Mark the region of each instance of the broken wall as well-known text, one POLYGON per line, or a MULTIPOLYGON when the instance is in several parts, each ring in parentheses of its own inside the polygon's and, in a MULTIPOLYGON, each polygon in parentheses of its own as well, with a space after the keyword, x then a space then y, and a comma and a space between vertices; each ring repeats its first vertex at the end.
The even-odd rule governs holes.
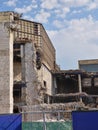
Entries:
POLYGON ((44 102, 44 96, 45 94, 50 95, 52 95, 52 75, 51 73, 46 66, 42 64, 41 68, 39 69, 36 68, 36 50, 37 52, 36 48, 35 48, 33 43, 24 43, 26 44, 22 47, 24 48, 23 50, 23 54, 22 61, 25 61, 23 62, 22 63, 22 73, 23 71, 22 75, 24 80, 26 84, 26 88, 23 88, 22 95, 24 95, 25 95, 25 97, 23 96, 22 99, 25 98, 25 100, 26 104, 29 105, 34 105, 39 104, 44 102))
POLYGON ((26 88, 24 92, 26 94, 25 101, 26 99, 26 104, 29 105, 33 105, 38 104, 41 100, 38 90, 38 89, 41 85, 41 84, 38 80, 38 76, 36 66, 35 59, 36 61, 36 51, 35 51, 33 43, 26 43, 24 46, 24 53, 23 51, 24 55, 24 63, 22 63, 24 67, 23 69, 24 71, 24 77, 26 84, 26 88))

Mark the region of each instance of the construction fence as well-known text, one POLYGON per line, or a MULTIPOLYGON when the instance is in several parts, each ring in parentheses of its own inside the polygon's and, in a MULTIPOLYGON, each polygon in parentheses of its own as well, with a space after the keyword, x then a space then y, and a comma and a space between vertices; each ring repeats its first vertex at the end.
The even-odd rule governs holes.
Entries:
POLYGON ((23 112, 19 114, 1 114, 0 117, 0 130, 72 130, 72 122, 73 121, 69 120, 69 114, 70 116, 69 112, 61 111, 33 111, 29 112, 23 112))
POLYGON ((72 130, 72 129, 71 113, 70 112, 60 111, 36 111, 38 112, 34 112, 22 113, 22 118, 23 116, 22 120, 23 124, 22 122, 22 129, 25 130, 72 130))
POLYGON ((0 117, 0 130, 94 130, 98 130, 98 110, 91 111, 72 111, 74 112, 66 111, 61 111, 57 110, 59 111, 35 111, 23 112, 19 114, 1 114, 0 117))

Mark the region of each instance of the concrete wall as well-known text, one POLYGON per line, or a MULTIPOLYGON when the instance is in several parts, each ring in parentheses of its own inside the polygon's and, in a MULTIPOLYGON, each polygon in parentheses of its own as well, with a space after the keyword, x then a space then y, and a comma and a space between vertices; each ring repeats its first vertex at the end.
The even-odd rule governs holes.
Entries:
POLYGON ((0 22, 0 113, 12 113, 13 111, 13 32, 12 32, 9 30, 8 29, 5 25, 4 23, 0 22))
POLYGON ((90 64, 98 64, 98 59, 94 59, 92 60, 79 60, 78 62, 79 66, 81 64, 85 65, 90 64))
POLYGON ((46 66, 42 65, 40 72, 41 71, 39 74, 39 78, 41 78, 41 81, 43 85, 43 87, 46 87, 46 92, 45 93, 49 94, 47 95, 52 95, 52 75, 50 71, 48 70, 46 66), (46 85, 45 86, 45 84, 46 84, 46 85))

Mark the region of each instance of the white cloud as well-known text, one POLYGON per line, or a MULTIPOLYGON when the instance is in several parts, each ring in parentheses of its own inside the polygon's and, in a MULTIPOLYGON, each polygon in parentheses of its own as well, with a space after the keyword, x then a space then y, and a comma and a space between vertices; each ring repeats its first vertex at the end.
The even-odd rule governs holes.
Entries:
POLYGON ((6 4, 8 6, 16 6, 16 4, 17 0, 9 0, 6 2, 3 3, 6 4))
POLYGON ((54 13, 59 14, 61 13, 61 10, 57 9, 56 10, 55 8, 54 13))
POLYGON ((32 5, 28 5, 30 6, 25 6, 22 8, 15 8, 15 11, 19 13, 27 13, 31 11, 33 7, 32 5))
POLYGON ((53 21, 54 28, 55 27, 59 29, 61 29, 68 26, 69 24, 70 23, 66 20, 61 21, 63 20, 57 20, 59 19, 53 21))
POLYGON ((53 39, 58 33, 58 31, 54 30, 56 31, 52 30, 50 31, 46 30, 51 39, 53 39))
POLYGON ((74 14, 78 14, 82 12, 82 10, 75 10, 71 13, 74 14))
POLYGON ((64 27, 64 26, 61 21, 57 20, 54 20, 53 23, 54 26, 58 28, 60 28, 64 27))
POLYGON ((65 18, 68 12, 69 13, 70 12, 70 8, 63 6, 65 7, 61 6, 63 7, 60 7, 60 11, 59 9, 56 9, 52 12, 56 14, 54 15, 58 18, 65 18))
POLYGON ((34 18, 28 15, 23 15, 23 18, 31 21, 34 21, 34 18))
POLYGON ((95 1, 89 0, 41 0, 41 5, 39 6, 43 9, 47 9, 52 11, 51 12, 54 14, 55 13, 56 18, 66 18, 67 14, 71 12, 71 8, 73 7, 75 8, 80 7, 82 8, 78 11, 75 11, 70 14, 78 13, 82 13, 83 10, 87 11, 85 10, 91 10, 97 8, 98 8, 98 1, 96 0, 95 1))
POLYGON ((70 8, 73 7, 83 7, 90 10, 98 8, 98 0, 60 0, 60 6, 63 6, 61 7, 65 6, 70 8))
POLYGON ((32 0, 32 6, 33 8, 37 8, 38 6, 37 1, 36 0, 32 0))
POLYGON ((38 2, 36 0, 32 0, 32 4, 33 2, 34 4, 38 2))
POLYGON ((83 6, 88 4, 91 0, 74 0, 74 4, 78 6, 83 6))
POLYGON ((63 12, 66 13, 70 11, 71 10, 67 7, 65 7, 61 10, 65 11, 63 12))
POLYGON ((35 19, 37 21, 41 23, 47 23, 48 22, 48 18, 51 16, 49 12, 45 12, 44 10, 41 10, 40 13, 36 14, 35 19))
POLYGON ((52 9, 58 6, 58 0, 42 0, 42 2, 41 7, 47 9, 52 9))
POLYGON ((94 2, 90 3, 88 6, 88 10, 92 10, 97 8, 97 4, 94 2))
POLYGON ((70 7, 74 6, 72 7, 80 6, 78 7, 83 6, 84 6, 88 4, 91 0, 60 0, 60 2, 69 7, 70 7))
POLYGON ((62 13, 61 11, 60 17, 64 18, 66 15, 66 14, 70 12, 70 8, 66 7, 65 7, 63 8, 62 9, 62 13))
POLYGON ((98 59, 98 21, 94 21, 91 15, 87 18, 82 18, 79 20, 75 19, 70 21, 68 21, 69 25, 67 28, 64 28, 60 30, 53 33, 53 31, 52 30, 53 37, 49 31, 49 35, 56 49, 57 55, 57 63, 61 65, 61 68, 66 69, 74 69, 78 68, 77 62, 81 59, 98 59))

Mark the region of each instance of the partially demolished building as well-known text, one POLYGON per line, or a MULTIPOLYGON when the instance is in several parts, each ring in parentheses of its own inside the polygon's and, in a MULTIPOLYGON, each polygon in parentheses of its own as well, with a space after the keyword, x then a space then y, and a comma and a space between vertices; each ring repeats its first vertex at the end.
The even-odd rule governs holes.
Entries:
MULTIPOLYGON (((92 96, 96 95, 95 102, 97 101, 97 93, 98 85, 97 83, 98 79, 96 78, 93 80, 93 76, 97 77, 97 73, 90 73, 83 70, 60 70, 60 69, 56 63, 55 53, 55 49, 52 44, 42 24, 22 19, 20 14, 13 12, 0 12, 0 67, 1 65, 0 74, 0 85, 1 83, 0 92, 0 113, 9 113, 18 112, 18 107, 31 106, 37 105, 41 104, 43 108, 45 103, 50 105, 50 109, 54 107, 55 106, 57 106, 56 109, 61 109, 63 108, 59 108, 60 104, 61 103, 65 104, 70 102, 73 104, 75 101, 75 105, 79 105, 79 103, 83 102, 87 105, 87 99, 85 98, 89 97, 89 94, 94 95, 92 96), (92 82, 93 81, 96 80, 95 85, 97 87, 94 87, 94 83, 89 82, 89 76, 92 82), (93 89, 93 94, 92 92, 93 89)), ((62 105, 63 107, 64 109, 64 105, 62 105)))
POLYGON ((51 70, 53 70, 57 69, 57 66, 55 62, 55 50, 42 24, 21 19, 21 17, 19 14, 12 12, 0 12, 0 64, 1 67, 0 72, 0 85, 1 83, 0 92, 0 104, 2 104, 0 108, 0 113, 6 113, 13 112, 13 107, 15 104, 26 105, 33 105, 41 103, 43 103, 44 99, 44 95, 45 95, 49 98, 52 94, 52 77, 51 70))

